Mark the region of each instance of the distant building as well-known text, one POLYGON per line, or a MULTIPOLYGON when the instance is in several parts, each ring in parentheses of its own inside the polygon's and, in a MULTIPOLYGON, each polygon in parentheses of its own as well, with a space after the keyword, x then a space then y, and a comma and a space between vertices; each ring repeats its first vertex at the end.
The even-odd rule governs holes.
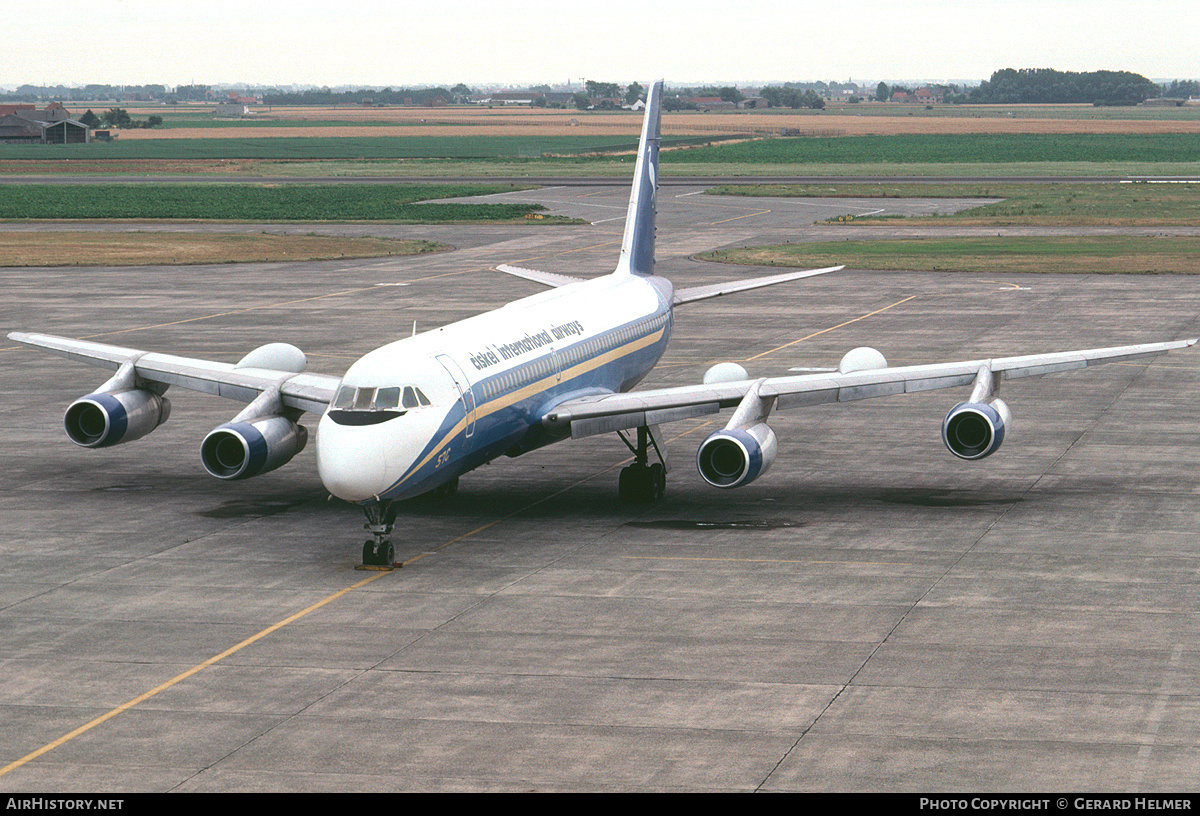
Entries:
POLYGON ((11 112, 0 116, 0 143, 9 144, 32 144, 41 143, 43 139, 43 132, 40 126, 30 120, 11 112))
POLYGON ((86 143, 92 141, 92 129, 81 122, 71 119, 69 114, 61 104, 56 102, 39 112, 32 104, 0 107, 0 142, 31 144, 37 143, 50 144, 65 144, 86 143))
POLYGON ((719 97, 681 97, 682 102, 693 104, 700 110, 704 111, 715 110, 733 110, 737 108, 737 104, 733 102, 724 100, 719 97))
POLYGON ((525 92, 502 92, 475 98, 479 104, 490 105, 531 105, 535 98, 540 98, 545 96, 545 94, 527 91, 525 92))
POLYGON ((249 106, 241 102, 230 102, 217 105, 215 112, 216 117, 221 118, 240 118, 250 114, 249 106))

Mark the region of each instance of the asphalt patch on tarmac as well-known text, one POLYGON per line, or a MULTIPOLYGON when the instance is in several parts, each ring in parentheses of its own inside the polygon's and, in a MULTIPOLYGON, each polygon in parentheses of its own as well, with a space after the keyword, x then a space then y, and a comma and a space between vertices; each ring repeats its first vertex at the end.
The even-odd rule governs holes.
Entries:
POLYGON ((990 497, 967 494, 952 490, 938 490, 905 489, 884 492, 874 498, 878 501, 895 504, 903 504, 926 507, 964 507, 1011 504, 1023 502, 1023 498, 1018 496, 1000 497, 990 497))
POLYGON ((808 523, 792 520, 776 519, 743 520, 723 521, 666 519, 667 520, 639 521, 627 522, 625 526, 637 528, 682 531, 698 531, 711 530, 758 532, 769 530, 805 527, 808 523))

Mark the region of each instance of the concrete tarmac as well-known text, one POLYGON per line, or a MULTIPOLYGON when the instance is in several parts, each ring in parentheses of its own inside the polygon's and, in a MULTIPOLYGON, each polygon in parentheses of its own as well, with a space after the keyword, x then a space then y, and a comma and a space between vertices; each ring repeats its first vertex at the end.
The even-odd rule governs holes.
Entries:
MULTIPOLYGON (((1192 408, 1200 398, 1200 351, 1005 385, 1016 422, 1001 451, 978 464, 956 460, 941 446, 939 423, 964 389, 774 414, 781 452, 772 470, 751 485, 728 493, 705 486, 693 468, 696 445, 724 420, 693 419, 665 427, 671 468, 665 500, 650 507, 619 504, 616 473, 629 455, 614 435, 564 443, 469 473, 453 499, 406 504, 394 535, 402 570, 356 571, 364 533, 359 509, 326 498, 309 449, 277 472, 236 484, 209 478, 198 460, 202 436, 240 410, 237 404, 174 389, 172 419, 148 438, 101 452, 74 447, 61 431, 62 410, 106 379, 106 372, 3 343, 0 446, 0 787, 6 791, 1193 791, 1200 765, 1200 550, 1200 447, 1192 408)), ((3 329, 39 331, 232 362, 258 344, 282 339, 306 349, 313 370, 335 374, 386 339, 440 326, 540 289, 490 269, 501 262, 584 276, 606 273, 617 257, 627 186, 538 192, 558 212, 589 218, 593 226, 225 226, 204 228, 363 232, 445 240, 457 250, 413 259, 142 268, 1 269, 3 329)), ((670 350, 645 385, 694 384, 715 361, 740 360, 754 375, 835 364, 847 349, 872 344, 895 365, 1146 342, 1200 335, 1200 283, 1190 277, 937 274, 850 271, 680 307, 670 350)), ((659 270, 685 287, 764 272, 690 260, 711 247, 807 239, 836 229, 811 222, 861 207, 924 212, 945 200, 876 202, 716 199, 675 187, 660 197, 659 270)))

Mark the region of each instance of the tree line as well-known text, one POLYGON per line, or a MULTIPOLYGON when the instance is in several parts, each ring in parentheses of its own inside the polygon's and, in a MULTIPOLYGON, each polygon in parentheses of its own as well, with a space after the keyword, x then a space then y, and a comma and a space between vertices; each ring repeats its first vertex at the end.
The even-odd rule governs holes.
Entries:
POLYGON ((1163 89, 1142 75, 1125 71, 1066 72, 1051 69, 1015 69, 1009 68, 994 72, 991 78, 969 92, 965 101, 988 104, 1053 103, 1089 103, 1095 105, 1135 105, 1160 95, 1163 89))

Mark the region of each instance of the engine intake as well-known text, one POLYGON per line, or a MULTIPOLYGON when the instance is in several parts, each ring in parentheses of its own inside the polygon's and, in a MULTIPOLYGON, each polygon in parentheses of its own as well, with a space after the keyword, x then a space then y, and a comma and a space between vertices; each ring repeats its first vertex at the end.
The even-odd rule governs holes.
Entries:
POLYGON ((170 400, 143 388, 114 392, 99 392, 87 395, 77 400, 69 406, 64 416, 64 428, 69 438, 78 445, 90 448, 106 447, 135 440, 148 434, 166 421, 170 414, 170 400))
POLYGON ((1011 425, 1012 415, 1006 404, 1000 398, 988 403, 961 403, 953 407, 942 424, 942 437, 946 446, 955 456, 967 460, 976 460, 984 458, 999 449, 1004 439, 1007 428, 1011 425))
POLYGON ((697 453, 697 468, 706 482, 718 488, 733 488, 746 485, 766 472, 774 461, 778 446, 776 437, 772 429, 763 422, 748 428, 727 428, 712 433, 700 446, 697 453))
POLYGON ((235 421, 219 426, 207 435, 201 444, 201 459, 206 470, 215 477, 228 480, 251 478, 278 468, 289 461, 306 446, 308 435, 307 429, 281 416, 266 416, 247 421, 235 421))

